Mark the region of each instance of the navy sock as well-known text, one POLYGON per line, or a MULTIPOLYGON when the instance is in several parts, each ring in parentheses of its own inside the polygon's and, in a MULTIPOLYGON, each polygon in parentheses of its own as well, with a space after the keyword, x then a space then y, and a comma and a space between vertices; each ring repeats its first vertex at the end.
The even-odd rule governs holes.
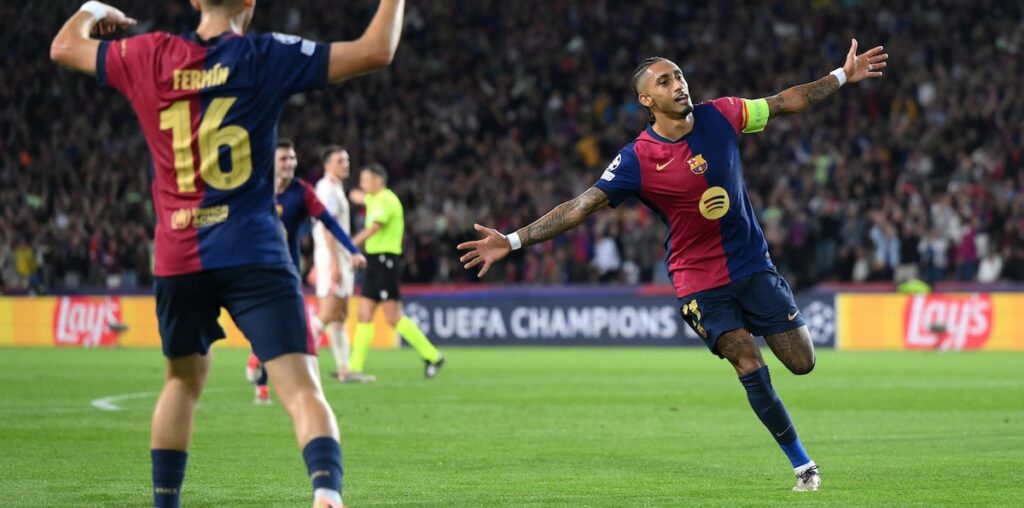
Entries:
POLYGON ((184 479, 188 453, 182 451, 162 449, 151 449, 154 504, 155 508, 180 508, 180 491, 184 479))
POLYGON ((333 437, 316 437, 308 443, 303 450, 303 457, 307 467, 314 491, 320 488, 330 489, 342 493, 342 453, 340 445, 333 437))
POLYGON ((267 372, 265 366, 261 366, 261 373, 259 378, 257 379, 256 384, 259 386, 263 386, 267 385, 268 379, 267 372))
POLYGON ((791 462, 794 468, 807 464, 810 460, 799 439, 785 406, 772 387, 769 371, 766 365, 757 370, 739 378, 746 390, 751 407, 765 426, 769 430, 791 462))

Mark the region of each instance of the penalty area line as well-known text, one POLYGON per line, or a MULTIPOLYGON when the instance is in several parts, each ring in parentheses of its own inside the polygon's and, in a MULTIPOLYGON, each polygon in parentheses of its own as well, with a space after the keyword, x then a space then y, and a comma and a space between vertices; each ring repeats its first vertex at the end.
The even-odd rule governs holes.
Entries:
POLYGON ((150 391, 145 392, 139 392, 115 395, 106 397, 98 398, 91 401, 91 405, 99 410, 108 411, 120 411, 123 409, 118 403, 122 401, 134 399, 148 398, 158 395, 158 392, 150 391))

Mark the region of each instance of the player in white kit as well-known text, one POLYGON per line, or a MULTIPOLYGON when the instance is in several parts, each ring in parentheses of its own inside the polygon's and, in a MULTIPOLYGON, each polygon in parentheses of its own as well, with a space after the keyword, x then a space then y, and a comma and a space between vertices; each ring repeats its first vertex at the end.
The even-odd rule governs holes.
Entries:
MULTIPOLYGON (((349 369, 349 341, 344 327, 348 314, 348 300, 354 290, 354 272, 351 255, 318 221, 313 228, 314 252, 314 263, 316 275, 316 295, 319 300, 319 314, 312 320, 316 336, 322 331, 326 331, 338 370, 331 375, 342 382, 375 382, 374 376, 353 372, 349 369)), ((316 195, 336 222, 348 233, 350 229, 350 207, 343 185, 350 172, 350 160, 348 152, 340 146, 332 145, 325 148, 322 155, 324 175, 315 186, 316 195)))

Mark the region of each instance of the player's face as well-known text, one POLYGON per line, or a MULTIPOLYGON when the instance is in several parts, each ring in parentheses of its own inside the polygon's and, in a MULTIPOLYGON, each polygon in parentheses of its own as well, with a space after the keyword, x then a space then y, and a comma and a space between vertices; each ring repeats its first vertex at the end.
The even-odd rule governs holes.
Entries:
POLYGON ((336 178, 344 180, 350 175, 350 158, 348 152, 344 150, 338 152, 332 153, 325 162, 325 171, 329 173, 336 178))
POLYGON ((687 83, 680 68, 674 62, 663 60, 653 64, 647 69, 644 78, 641 82, 639 99, 642 104, 656 112, 664 113, 674 118, 684 118, 694 111, 687 83))
POLYGON ((294 175, 297 164, 297 159, 296 152, 291 148, 278 148, 275 153, 275 185, 278 190, 282 190, 288 186, 294 178, 294 175))

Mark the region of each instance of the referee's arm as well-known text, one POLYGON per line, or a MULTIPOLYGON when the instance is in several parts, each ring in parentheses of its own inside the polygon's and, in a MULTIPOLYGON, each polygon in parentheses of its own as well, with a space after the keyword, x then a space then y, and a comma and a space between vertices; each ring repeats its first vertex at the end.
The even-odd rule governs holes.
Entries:
POLYGON ((360 232, 354 237, 353 241, 358 248, 362 248, 367 239, 375 234, 384 226, 378 222, 371 222, 371 224, 360 232))

